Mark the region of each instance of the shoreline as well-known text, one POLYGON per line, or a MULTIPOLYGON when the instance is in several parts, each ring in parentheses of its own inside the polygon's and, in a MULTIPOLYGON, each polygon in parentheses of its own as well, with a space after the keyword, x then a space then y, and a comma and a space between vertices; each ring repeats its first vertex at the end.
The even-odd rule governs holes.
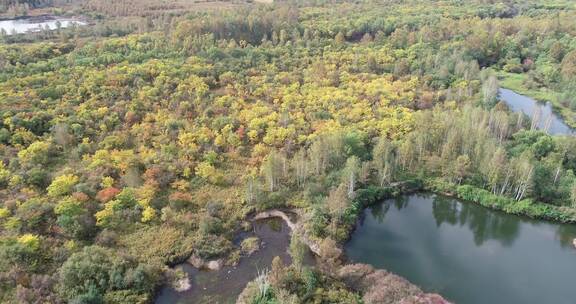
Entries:
POLYGON ((7 21, 30 21, 31 24, 37 23, 41 23, 53 21, 64 21, 82 23, 81 25, 89 25, 89 22, 85 16, 79 15, 68 16, 51 14, 40 14, 42 15, 26 16, 20 16, 12 18, 7 18, 0 16, 0 22, 7 21))
MULTIPOLYGON (((369 280, 371 283, 360 289, 352 284, 347 280, 351 272, 356 283, 376 274, 381 278, 390 277, 399 282, 403 282, 405 290, 416 290, 414 295, 407 295, 406 299, 413 299, 428 300, 434 303, 449 304, 451 303, 441 295, 424 291, 421 287, 411 282, 407 279, 399 275, 384 269, 377 268, 369 264, 355 263, 347 258, 342 248, 345 242, 337 242, 337 246, 340 247, 342 254, 337 258, 343 263, 338 267, 337 276, 347 287, 357 292, 363 297, 368 293, 387 288, 390 283, 388 280, 369 280)), ((260 220, 274 218, 281 218, 291 229, 291 233, 296 233, 300 232, 302 239, 311 252, 321 259, 321 252, 318 243, 308 237, 307 232, 302 225, 298 225, 298 222, 294 223, 286 213, 286 211, 278 209, 270 209, 256 214, 251 220, 260 220)), ((355 223, 348 232, 349 237, 356 227, 355 223)), ((299 213, 297 209, 288 210, 298 215, 299 213)), ((357 223, 361 217, 357 217, 355 222, 357 223)))
MULTIPOLYGON (((560 220, 556 218, 530 215, 527 211, 517 212, 510 212, 496 204, 490 204, 477 200, 471 200, 458 193, 458 187, 466 186, 480 192, 485 192, 486 190, 467 185, 453 185, 454 189, 448 189, 447 185, 443 185, 445 189, 441 189, 438 183, 434 184, 435 180, 430 181, 409 180, 401 182, 397 182, 385 187, 370 186, 358 189, 357 194, 348 210, 350 222, 343 223, 346 229, 346 238, 342 240, 336 240, 337 245, 341 250, 350 239, 353 233, 362 221, 364 210, 382 201, 403 195, 419 192, 425 192, 457 199, 465 203, 475 204, 495 212, 500 212, 510 215, 523 217, 527 219, 544 221, 556 224, 576 224, 576 213, 566 220, 560 220)), ((312 238, 301 221, 302 210, 290 208, 275 208, 249 214, 245 219, 250 222, 275 218, 281 219, 290 229, 290 233, 299 233, 306 247, 317 257, 321 257, 320 245, 319 240, 312 238)), ((358 264, 348 259, 345 253, 343 249, 339 259, 342 263, 341 268, 358 264)), ((559 207, 535 202, 529 206, 541 206, 554 209, 559 207)), ((203 268, 190 263, 192 256, 182 261, 199 269, 203 268)), ((501 200, 511 200, 503 196, 495 196, 501 200)), ((206 267, 212 271, 218 271, 218 268, 206 267)), ((388 271, 374 268, 378 271, 388 271)), ((408 281, 412 285, 420 287, 408 281)), ((515 201, 510 203, 521 203, 515 201)), ((407 281, 404 277, 399 277, 407 281)))
POLYGON ((470 185, 465 184, 461 185, 450 184, 436 179, 424 181, 421 190, 443 195, 479 205, 492 210, 506 213, 512 215, 524 217, 534 220, 540 220, 558 224, 576 224, 576 212, 572 210, 566 210, 562 207, 545 203, 525 199, 521 201, 517 201, 502 195, 496 195, 487 190, 470 185))
POLYGON ((526 74, 519 74, 501 71, 497 71, 496 74, 502 88, 511 90, 517 93, 533 99, 539 103, 550 103, 551 106, 554 113, 560 117, 566 125, 573 129, 576 129, 576 112, 567 107, 560 104, 553 98, 549 95, 558 93, 547 88, 545 92, 541 90, 536 90, 527 88, 521 83, 516 83, 520 81, 524 81, 518 78, 524 78, 526 74))

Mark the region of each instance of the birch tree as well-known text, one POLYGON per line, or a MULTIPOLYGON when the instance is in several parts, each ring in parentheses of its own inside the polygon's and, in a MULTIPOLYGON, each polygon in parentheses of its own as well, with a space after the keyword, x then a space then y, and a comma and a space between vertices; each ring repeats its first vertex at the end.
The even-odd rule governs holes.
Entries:
POLYGON ((354 194, 355 186, 357 182, 359 173, 360 173, 361 163, 357 156, 352 156, 347 159, 345 168, 344 169, 344 180, 347 184, 347 194, 349 198, 352 198, 354 194))
POLYGON ((514 167, 516 172, 515 181, 514 198, 518 201, 522 200, 525 196, 532 188, 532 180, 534 172, 534 166, 531 162, 531 157, 528 152, 524 152, 519 158, 514 159, 514 167))
POLYGON ((385 138, 380 138, 374 148, 373 153, 373 159, 372 163, 377 172, 380 186, 383 186, 391 182, 395 173, 397 160, 396 159, 396 148, 394 144, 385 138))
POLYGON ((292 167, 294 171, 296 178, 297 185, 300 187, 303 187, 308 177, 309 171, 309 160, 306 152, 304 149, 300 149, 294 156, 292 160, 292 167))
POLYGON ((276 151, 272 151, 266 158, 262 165, 261 170, 267 182, 269 191, 275 191, 276 187, 279 182, 281 175, 283 171, 283 164, 282 157, 276 151))
POLYGON ((498 98, 498 94, 499 86, 498 81, 496 77, 492 75, 492 76, 487 77, 489 78, 484 82, 482 87, 483 101, 486 106, 492 106, 497 102, 498 98))

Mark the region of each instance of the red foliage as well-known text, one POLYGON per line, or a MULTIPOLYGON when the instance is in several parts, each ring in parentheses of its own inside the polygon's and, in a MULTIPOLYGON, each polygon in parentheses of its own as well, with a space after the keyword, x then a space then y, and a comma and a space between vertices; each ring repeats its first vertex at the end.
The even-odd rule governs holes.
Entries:
POLYGON ((169 197, 169 201, 172 202, 178 202, 189 203, 193 201, 193 198, 191 194, 182 192, 173 192, 169 197))
POLYGON ((74 192, 72 195, 72 197, 76 200, 80 202, 85 202, 89 200, 89 196, 86 194, 82 192, 74 192))
POLYGON ((143 176, 146 181, 155 180, 157 180, 162 174, 163 173, 161 168, 159 167, 151 167, 146 170, 143 176))
POLYGON ((238 136, 240 140, 244 140, 245 134, 246 133, 245 128, 242 124, 237 130, 236 133, 238 136))
POLYGON ((121 192, 120 190, 114 187, 111 187, 103 189, 97 193, 96 198, 99 201, 103 203, 105 203, 113 199, 117 194, 121 192))
POLYGON ((193 198, 191 194, 180 192, 173 192, 169 197, 169 204, 172 209, 177 210, 182 210, 189 207, 193 206, 192 201, 193 203, 193 198))

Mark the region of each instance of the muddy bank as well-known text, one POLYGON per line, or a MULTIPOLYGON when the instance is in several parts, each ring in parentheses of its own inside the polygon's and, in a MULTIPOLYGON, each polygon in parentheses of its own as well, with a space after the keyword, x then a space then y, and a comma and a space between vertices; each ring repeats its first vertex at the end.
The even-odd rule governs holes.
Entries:
POLYGON ((362 294, 363 301, 368 304, 384 304, 388 303, 413 304, 447 304, 451 303, 438 294, 425 293, 418 287, 407 280, 399 276, 381 269, 376 269, 369 265, 365 264, 349 264, 340 268, 337 273, 338 278, 344 282, 348 287, 362 294))
MULTIPOLYGON (((290 264, 291 260, 287 251, 290 241, 291 229, 283 219, 276 217, 253 220, 253 230, 245 235, 243 239, 257 237, 259 241, 259 249, 251 254, 242 256, 236 266, 220 264, 220 268, 212 267, 217 270, 209 270, 211 264, 216 264, 218 260, 207 261, 203 260, 195 261, 193 257, 191 262, 198 262, 198 268, 190 263, 184 263, 174 267, 186 273, 188 285, 179 280, 178 285, 189 287, 185 290, 177 290, 177 286, 165 285, 160 291, 155 301, 158 304, 188 303, 192 304, 209 303, 235 303, 236 299, 245 287, 247 283, 255 279, 259 271, 269 268, 274 257, 279 256, 285 264, 290 264)), ((314 257, 310 253, 306 258, 306 264, 314 264, 314 257)))
MULTIPOLYGON (((336 275, 338 279, 343 281, 348 287, 362 295, 365 303, 371 304, 390 303, 413 304, 448 304, 450 303, 441 296, 437 294, 423 292, 421 289, 404 278, 397 275, 381 269, 376 269, 370 265, 364 264, 347 264, 342 266, 337 270, 336 275)), ((304 230, 302 223, 294 222, 286 212, 281 210, 269 210, 255 215, 253 219, 260 219, 277 218, 281 219, 295 232, 300 234, 303 241, 316 255, 321 256, 322 254, 319 243, 311 239, 304 230)))
MULTIPOLYGON (((283 220, 290 229, 295 233, 299 234, 302 240, 309 248, 315 255, 320 256, 320 247, 317 241, 311 239, 308 234, 302 226, 301 223, 292 221, 292 220, 287 213, 281 210, 273 209, 256 214, 253 218, 253 220, 260 220, 273 218, 277 218, 283 220)), ((293 213, 298 214, 297 211, 293 213)))

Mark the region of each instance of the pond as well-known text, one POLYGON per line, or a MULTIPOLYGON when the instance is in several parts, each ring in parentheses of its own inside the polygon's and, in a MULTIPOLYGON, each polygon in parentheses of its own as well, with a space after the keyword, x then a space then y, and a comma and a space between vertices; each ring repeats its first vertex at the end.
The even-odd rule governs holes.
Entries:
POLYGON ((438 195, 420 193, 386 201, 365 210, 362 220, 345 247, 346 256, 354 262, 371 264, 376 267, 386 269, 406 278, 428 292, 436 292, 455 303, 472 304, 499 303, 516 304, 540 303, 571 304, 576 303, 576 249, 572 247, 572 240, 576 235, 576 226, 546 223, 493 211, 477 205, 438 195))
POLYGON ((543 103, 523 95, 517 93, 511 90, 503 88, 499 90, 499 96, 510 108, 514 112, 521 112, 532 118, 536 110, 539 111, 539 120, 538 129, 545 129, 548 124, 548 133, 552 135, 557 135, 574 134, 574 130, 568 126, 560 116, 554 112, 550 102, 543 103))
MULTIPOLYGON (((258 236, 262 243, 261 249, 249 256, 241 258, 237 266, 226 266, 217 271, 208 271, 200 270, 187 263, 177 266, 182 268, 190 277, 191 289, 180 293, 169 286, 163 287, 155 301, 156 304, 174 304, 178 303, 197 304, 201 303, 220 304, 235 303, 236 299, 248 283, 257 277, 258 272, 270 268, 273 258, 277 256, 281 257, 285 264, 290 264, 290 258, 287 251, 290 240, 290 229, 282 219, 273 219, 261 220, 254 222, 254 232, 241 236, 241 238, 254 235, 258 236)), ((313 263, 313 257, 310 253, 305 260, 305 265, 313 263)))
POLYGON ((48 16, 43 16, 39 17, 20 18, 7 20, 0 20, 0 31, 4 30, 7 35, 19 34, 38 31, 48 28, 51 30, 57 29, 58 27, 63 28, 69 27, 75 25, 85 25, 86 23, 78 20, 63 18, 48 16))

